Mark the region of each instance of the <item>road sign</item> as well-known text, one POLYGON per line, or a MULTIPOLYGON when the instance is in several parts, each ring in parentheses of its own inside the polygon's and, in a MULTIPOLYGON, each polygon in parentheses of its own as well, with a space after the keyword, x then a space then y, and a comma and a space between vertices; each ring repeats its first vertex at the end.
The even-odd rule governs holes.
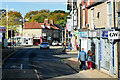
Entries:
POLYGON ((108 31, 108 39, 120 39, 120 32, 118 31, 108 31))

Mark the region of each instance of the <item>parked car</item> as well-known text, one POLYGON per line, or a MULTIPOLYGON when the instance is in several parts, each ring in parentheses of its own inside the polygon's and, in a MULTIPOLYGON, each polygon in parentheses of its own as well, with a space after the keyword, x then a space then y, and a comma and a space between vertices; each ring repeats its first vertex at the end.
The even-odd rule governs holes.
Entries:
POLYGON ((62 44, 63 43, 59 42, 58 45, 61 46, 62 44))
POLYGON ((52 46, 57 46, 57 42, 55 41, 53 41, 52 44, 52 46))
POLYGON ((49 49, 49 47, 50 47, 48 42, 42 42, 40 45, 40 49, 49 49))

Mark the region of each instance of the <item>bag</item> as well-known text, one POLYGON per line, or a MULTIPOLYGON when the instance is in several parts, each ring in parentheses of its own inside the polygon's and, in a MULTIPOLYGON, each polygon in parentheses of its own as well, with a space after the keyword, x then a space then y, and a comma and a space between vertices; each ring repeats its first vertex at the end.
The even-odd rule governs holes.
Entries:
POLYGON ((79 65, 81 65, 81 61, 79 59, 79 65))

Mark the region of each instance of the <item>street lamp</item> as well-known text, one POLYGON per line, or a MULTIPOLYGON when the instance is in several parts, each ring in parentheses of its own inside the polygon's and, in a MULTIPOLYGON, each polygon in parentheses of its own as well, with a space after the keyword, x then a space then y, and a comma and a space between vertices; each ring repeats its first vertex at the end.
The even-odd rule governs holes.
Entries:
MULTIPOLYGON (((6 18, 7 20, 6 19, 7 27, 7 40, 8 38, 8 6, 7 4, 6 11, 6 18)), ((10 9, 12 11, 15 9, 10 9)))
MULTIPOLYGON (((72 0, 72 9, 71 13, 72 17, 71 15, 72 19, 72 25, 73 27, 72 28, 74 27, 74 23, 73 16, 74 18, 73 13, 73 0, 72 0)), ((64 5, 71 4, 71 3, 64 3, 64 5)), ((72 30, 74 29, 70 29, 72 30)))
MULTIPOLYGON (((74 18, 73 18, 74 16, 73 16, 73 0, 72 0, 72 11, 71 11, 71 17, 72 17, 71 21, 72 20, 72 27, 71 27, 71 31, 73 31, 73 27, 74 27, 74 18)), ((71 3, 64 3, 64 5, 71 4, 71 3)), ((73 41, 72 41, 72 44, 73 44, 73 41)), ((69 39, 69 36, 68 36, 69 39)), ((68 33, 70 33, 68 32, 68 33)), ((66 33, 65 34, 66 34, 66 33)), ((69 35, 69 34, 68 34, 69 35)))

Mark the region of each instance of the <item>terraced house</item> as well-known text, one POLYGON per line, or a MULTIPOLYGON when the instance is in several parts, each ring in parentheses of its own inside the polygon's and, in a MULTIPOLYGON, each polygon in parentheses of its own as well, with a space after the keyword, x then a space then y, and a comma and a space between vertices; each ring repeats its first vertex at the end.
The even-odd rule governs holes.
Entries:
MULTIPOLYGON (((120 53, 120 39, 118 35, 117 38, 113 37, 110 36, 114 33, 117 33, 117 36, 120 32, 120 23, 119 25, 120 19, 120 1, 118 0, 77 0, 77 5, 78 13, 77 11, 78 16, 77 18, 78 22, 78 26, 79 35, 80 49, 84 48, 86 52, 89 50, 90 50, 94 53, 94 57, 95 56, 93 61, 95 65, 94 68, 104 72, 114 77, 119 77, 119 73, 120 53)), ((73 24, 74 26, 74 23, 73 24)))
POLYGON ((118 22, 119 13, 120 9, 120 4, 119 6, 120 2, 119 1, 109 0, 102 0, 98 2, 97 0, 92 3, 93 4, 88 5, 87 10, 88 8, 88 22, 89 28, 88 35, 89 33, 88 37, 92 40, 90 42, 88 39, 88 44, 92 45, 90 44, 94 43, 96 45, 94 47, 95 51, 94 51, 96 55, 95 58, 95 60, 96 68, 100 70, 105 72, 110 75, 116 77, 118 76, 118 58, 119 58, 118 54, 120 54, 120 47, 119 49, 120 40, 118 39, 109 39, 109 32, 119 31, 118 22))
POLYGON ((59 43, 62 39, 62 33, 61 29, 62 31, 62 26, 54 24, 52 20, 51 19, 51 23, 48 23, 48 19, 46 19, 45 18, 44 23, 32 22, 26 22, 24 23, 23 32, 23 39, 22 40, 23 44, 33 45, 37 45, 41 43, 42 42, 47 42, 45 41, 49 42, 50 45, 55 39, 55 41, 59 41, 59 43))

